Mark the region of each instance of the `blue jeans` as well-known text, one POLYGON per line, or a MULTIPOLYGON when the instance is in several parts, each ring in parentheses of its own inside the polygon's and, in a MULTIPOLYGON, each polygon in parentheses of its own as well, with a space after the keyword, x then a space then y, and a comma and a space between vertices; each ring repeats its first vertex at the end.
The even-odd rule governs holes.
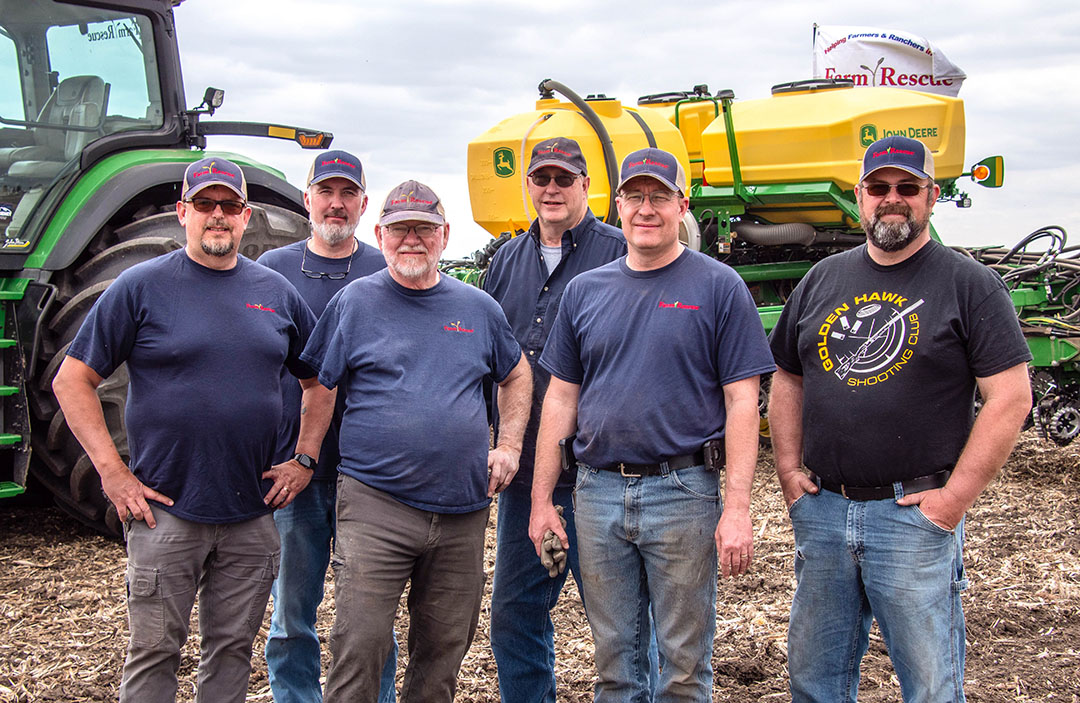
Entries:
MULTIPOLYGON (((552 579, 541 563, 528 533, 531 504, 531 485, 513 482, 498 498, 497 545, 491 611, 490 633, 491 647, 497 662, 501 703, 531 703, 537 701, 553 703, 556 699, 554 628, 550 615, 560 596, 568 575, 573 574, 580 595, 583 591, 580 576, 572 487, 556 487, 553 494, 553 504, 562 506, 570 545, 567 554, 567 570, 552 579)), ((655 635, 650 637, 650 689, 655 688, 658 676, 655 635)))
MULTIPOLYGON (((318 608, 324 596, 324 585, 335 529, 336 481, 311 481, 289 506, 273 513, 281 542, 281 555, 279 572, 272 591, 274 605, 265 653, 274 700, 278 703, 318 703, 322 702, 320 644, 315 628, 318 608)), ((396 642, 386 662, 380 683, 379 703, 395 703, 396 642)))
MULTIPOLYGON (((866 650, 872 619, 877 619, 907 703, 963 702, 964 629, 959 593, 967 587, 962 561, 963 522, 953 531, 947 531, 928 520, 917 506, 900 506, 892 499, 858 502, 828 491, 801 496, 790 508, 796 543, 795 568, 797 586, 789 619, 789 670, 794 703, 856 701, 861 660, 866 650)), ((902 488, 896 483, 896 498, 902 497, 902 488)))
POLYGON ((531 508, 530 485, 513 482, 498 498, 497 545, 491 611, 490 637, 492 650, 497 662, 500 694, 503 703, 534 701, 554 702, 556 686, 554 671, 555 656, 554 629, 549 611, 556 605, 567 578, 572 572, 581 590, 571 488, 556 488, 553 498, 556 505, 562 505, 570 544, 567 556, 567 570, 552 579, 542 565, 528 534, 528 526, 531 508))
POLYGON ((594 697, 596 703, 626 702, 643 703, 649 700, 648 652, 650 607, 662 666, 654 699, 659 703, 678 701, 707 701, 712 699, 712 648, 715 629, 717 562, 714 534, 722 510, 717 474, 698 466, 640 478, 623 477, 618 473, 581 467, 574 496, 581 577, 589 622, 593 633, 598 677, 594 697))

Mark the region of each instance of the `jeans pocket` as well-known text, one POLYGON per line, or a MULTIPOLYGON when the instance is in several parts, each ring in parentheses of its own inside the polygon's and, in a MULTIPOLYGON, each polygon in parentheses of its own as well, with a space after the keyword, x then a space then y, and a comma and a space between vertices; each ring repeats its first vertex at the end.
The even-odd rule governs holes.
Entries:
POLYGON ((161 643, 164 638, 164 605, 158 569, 135 566, 129 563, 125 576, 127 585, 129 625, 132 644, 139 647, 155 647, 161 643))
POLYGON ((932 521, 926 516, 918 505, 912 505, 913 514, 917 516, 915 521, 922 527, 943 535, 953 535, 954 531, 945 528, 932 521))
POLYGON ((801 507, 812 494, 805 492, 795 500, 787 509, 788 514, 790 519, 797 507, 801 507))
POLYGON ((571 494, 573 510, 576 512, 578 508, 577 501, 578 495, 578 491, 586 486, 596 474, 597 470, 583 465, 579 465, 577 476, 575 482, 575 486, 571 494))
POLYGON ((719 502, 719 479, 716 473, 697 467, 688 468, 669 472, 669 477, 680 490, 690 496, 698 499, 713 502, 719 502))

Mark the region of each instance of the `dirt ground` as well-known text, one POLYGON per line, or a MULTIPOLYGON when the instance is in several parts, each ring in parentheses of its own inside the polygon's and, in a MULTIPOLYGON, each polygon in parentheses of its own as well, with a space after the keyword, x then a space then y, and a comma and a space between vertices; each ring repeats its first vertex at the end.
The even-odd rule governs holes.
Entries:
MULTIPOLYGON (((1080 701, 1080 461, 1080 441, 1064 450, 1026 433, 1003 472, 968 515, 965 560, 971 585, 964 597, 967 620, 967 698, 972 702, 1080 701)), ((123 545, 93 534, 53 509, 27 507, 0 501, 0 532, 5 542, 0 554, 0 702, 116 700, 127 634, 123 578, 123 545)), ((786 701, 786 624, 794 582, 792 573, 793 539, 768 455, 759 466, 753 506, 757 554, 749 575, 720 584, 714 653, 714 698, 718 701, 786 701)), ((591 701, 593 680, 591 635, 573 586, 555 610, 560 697, 568 701, 591 701)), ((489 601, 485 598, 479 633, 460 671, 458 701, 497 701, 496 667, 486 639, 489 601)), ((901 695, 876 625, 862 671, 860 701, 898 701, 901 695)), ((256 642, 248 701, 272 701, 262 651, 269 616, 256 642)), ((183 655, 178 701, 193 701, 198 652, 196 623, 183 655)), ((325 645, 332 619, 331 597, 320 611, 319 631, 325 645)), ((494 519, 489 527, 486 567, 490 576, 494 554, 494 519)), ((398 620, 399 642, 403 642, 403 617, 398 620)), ((405 658, 399 662, 399 681, 405 658)))

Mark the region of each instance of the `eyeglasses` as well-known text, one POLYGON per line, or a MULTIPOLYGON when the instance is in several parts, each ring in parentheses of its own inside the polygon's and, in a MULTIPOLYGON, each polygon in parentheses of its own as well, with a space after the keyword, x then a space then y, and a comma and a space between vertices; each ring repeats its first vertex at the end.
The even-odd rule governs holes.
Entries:
POLYGON ((530 180, 538 187, 544 187, 548 185, 553 178, 558 187, 566 188, 572 185, 579 176, 565 173, 561 173, 555 176, 545 173, 535 173, 529 176, 530 180))
POLYGON ((342 272, 319 272, 306 269, 306 255, 309 248, 305 245, 301 265, 301 272, 307 277, 313 279, 320 279, 325 277, 330 280, 341 280, 346 278, 350 271, 353 257, 359 245, 354 241, 353 251, 349 256, 346 270, 342 272))
POLYGON ((625 192, 618 195, 626 205, 636 208, 641 206, 647 197, 653 207, 659 207, 668 205, 675 201, 677 197, 676 193, 665 190, 655 190, 648 194, 648 196, 640 192, 625 192))
POLYGON ((386 231, 394 237, 401 239, 405 238, 410 231, 415 231, 418 237, 423 238, 428 238, 434 236, 439 228, 439 226, 431 224, 421 224, 412 226, 401 224, 392 224, 385 227, 386 231))
POLYGON ((241 214, 247 205, 245 201, 231 200, 215 200, 208 198, 195 197, 183 202, 191 204, 197 212, 204 213, 213 213, 216 207, 220 206, 225 215, 235 216, 241 214))
POLYGON ((918 196, 922 190, 929 188, 932 184, 920 185, 915 183, 905 182, 897 184, 892 184, 876 182, 863 185, 863 190, 869 195, 876 197, 880 197, 887 196, 894 188, 899 196, 908 198, 918 196))

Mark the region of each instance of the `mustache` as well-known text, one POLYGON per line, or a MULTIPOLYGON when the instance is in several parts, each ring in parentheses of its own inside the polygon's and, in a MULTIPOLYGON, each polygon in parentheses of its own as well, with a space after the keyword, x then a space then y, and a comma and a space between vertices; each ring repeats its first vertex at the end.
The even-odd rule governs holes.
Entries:
POLYGON ((204 231, 213 228, 225 229, 227 231, 231 233, 233 227, 224 218, 211 218, 204 226, 204 231))
POLYGON ((875 210, 875 215, 879 216, 896 214, 897 215, 911 216, 912 210, 910 206, 905 203, 890 203, 879 205, 875 210))

